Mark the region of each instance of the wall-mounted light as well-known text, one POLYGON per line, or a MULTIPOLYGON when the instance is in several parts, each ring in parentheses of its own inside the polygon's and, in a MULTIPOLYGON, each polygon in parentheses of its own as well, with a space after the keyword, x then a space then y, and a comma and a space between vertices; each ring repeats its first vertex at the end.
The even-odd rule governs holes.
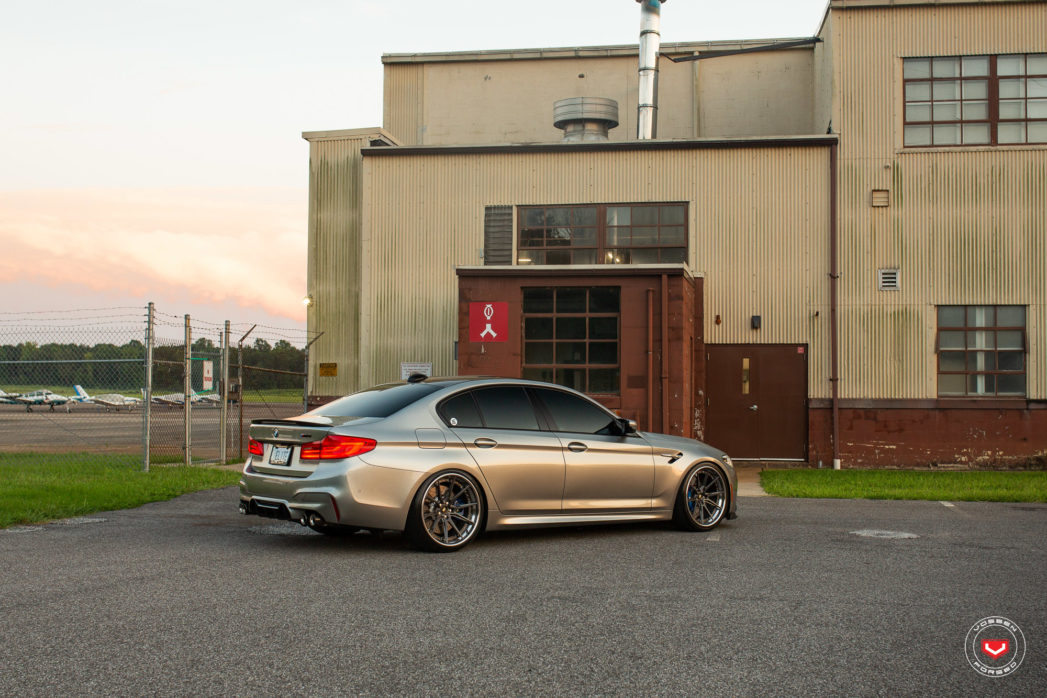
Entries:
POLYGON ((302 304, 306 306, 310 306, 313 302, 313 297, 310 295, 306 295, 306 296, 302 298, 302 304))

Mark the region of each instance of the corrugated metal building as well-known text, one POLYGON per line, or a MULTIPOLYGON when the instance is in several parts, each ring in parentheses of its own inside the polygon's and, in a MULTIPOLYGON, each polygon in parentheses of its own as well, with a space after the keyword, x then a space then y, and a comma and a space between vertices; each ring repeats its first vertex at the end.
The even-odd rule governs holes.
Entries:
POLYGON ((402 364, 432 364, 433 374, 477 373, 536 377, 578 387, 647 428, 703 438, 740 458, 888 466, 1016 463, 1047 455, 1047 3, 1022 1, 832 0, 814 38, 661 45, 657 138, 638 138, 637 46, 385 56, 384 127, 303 134, 310 143, 309 327, 325 333, 312 349, 311 394, 322 399, 401 377, 402 364), (553 124, 554 101, 603 97, 560 104, 586 118, 562 131, 553 124), (619 104, 618 118, 608 117, 606 98, 619 104))

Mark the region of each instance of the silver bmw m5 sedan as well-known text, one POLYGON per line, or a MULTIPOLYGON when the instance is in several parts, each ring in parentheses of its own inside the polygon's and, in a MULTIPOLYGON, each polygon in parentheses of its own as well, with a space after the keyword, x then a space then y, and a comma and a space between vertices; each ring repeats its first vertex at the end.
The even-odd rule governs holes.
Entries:
POLYGON ((464 377, 428 378, 418 375, 405 382, 384 384, 348 396, 292 419, 251 422, 248 458, 239 484, 241 513, 295 521, 329 535, 349 534, 362 528, 402 530, 421 549, 440 552, 459 550, 485 530, 568 524, 671 520, 685 530, 706 531, 735 516, 737 479, 729 456, 696 440, 638 431, 633 421, 620 418, 586 396, 558 385, 526 380, 464 377))

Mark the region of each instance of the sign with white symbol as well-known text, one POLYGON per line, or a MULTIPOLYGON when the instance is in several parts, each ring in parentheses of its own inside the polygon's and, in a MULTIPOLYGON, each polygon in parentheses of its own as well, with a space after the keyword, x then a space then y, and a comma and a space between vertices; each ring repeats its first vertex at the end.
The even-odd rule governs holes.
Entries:
POLYGON ((213 361, 203 361, 203 385, 202 389, 205 391, 214 390, 213 365, 213 361))
POLYGON ((400 366, 401 374, 401 380, 407 380, 413 374, 419 373, 429 377, 432 376, 432 362, 401 362, 400 366))
POLYGON ((506 342, 508 338, 508 302, 471 302, 469 308, 470 341, 482 343, 491 342, 506 342))

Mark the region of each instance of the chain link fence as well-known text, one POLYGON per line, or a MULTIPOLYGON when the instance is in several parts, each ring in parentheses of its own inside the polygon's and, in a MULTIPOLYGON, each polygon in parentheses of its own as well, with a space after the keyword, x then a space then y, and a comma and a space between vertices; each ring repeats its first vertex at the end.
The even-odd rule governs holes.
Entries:
POLYGON ((150 464, 222 462, 244 458, 248 425, 253 418, 287 418, 304 411, 307 333, 303 330, 226 322, 218 324, 163 312, 150 305, 146 308, 131 307, 24 313, 0 313, 0 460, 30 457, 74 460, 80 454, 100 454, 148 469, 150 464))

